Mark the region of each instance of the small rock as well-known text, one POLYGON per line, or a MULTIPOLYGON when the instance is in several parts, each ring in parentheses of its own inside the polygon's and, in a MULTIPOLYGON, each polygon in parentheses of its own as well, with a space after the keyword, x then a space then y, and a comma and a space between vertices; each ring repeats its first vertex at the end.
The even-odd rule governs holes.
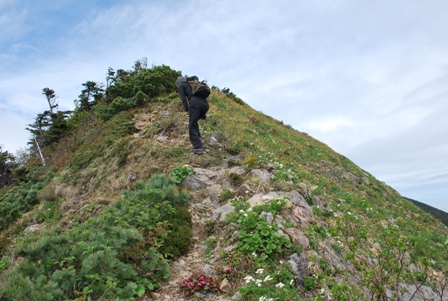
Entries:
POLYGON ((217 274, 214 268, 213 267, 209 265, 205 265, 203 269, 203 274, 206 276, 210 277, 217 278, 217 274))
POLYGON ((291 240, 294 244, 299 244, 304 250, 308 250, 310 246, 309 240, 303 232, 298 229, 294 228, 289 228, 285 229, 285 231, 289 236, 291 240))
POLYGON ((229 203, 227 203, 214 211, 213 214, 213 220, 215 220, 216 221, 219 217, 219 221, 225 221, 226 219, 227 214, 228 214, 234 211, 236 209, 229 203))
POLYGON ((269 184, 271 180, 272 176, 268 171, 264 170, 257 169, 253 169, 251 172, 251 174, 258 178, 262 183, 269 184))
POLYGON ((251 192, 251 188, 246 184, 242 184, 244 185, 241 185, 237 192, 238 196, 244 197, 249 196, 251 192))
POLYGON ((231 298, 231 300, 234 300, 238 301, 243 300, 243 298, 240 292, 236 292, 231 298))
POLYGON ((261 217, 265 218, 268 223, 271 224, 273 222, 274 216, 273 217, 272 213, 263 211, 260 215, 261 217))
POLYGON ((304 279, 308 272, 308 261, 304 254, 303 253, 299 254, 296 253, 292 255, 291 256, 288 262, 290 265, 294 273, 299 284, 303 284, 304 279))
POLYGON ((219 144, 219 141, 213 136, 211 136, 209 140, 209 144, 212 145, 219 144))
POLYGON ((267 164, 266 163, 265 168, 268 172, 271 172, 275 170, 275 166, 272 164, 267 164))
POLYGON ((33 225, 26 227, 25 232, 35 232, 40 230, 41 226, 41 224, 37 224, 33 225))
POLYGON ((224 292, 228 292, 230 289, 231 288, 230 285, 229 281, 225 278, 224 278, 221 283, 220 286, 220 290, 224 292))

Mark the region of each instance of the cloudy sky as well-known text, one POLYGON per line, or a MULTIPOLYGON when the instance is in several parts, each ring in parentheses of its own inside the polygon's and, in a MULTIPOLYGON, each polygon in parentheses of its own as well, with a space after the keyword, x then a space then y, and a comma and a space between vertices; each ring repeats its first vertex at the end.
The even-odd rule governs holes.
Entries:
POLYGON ((85 81, 104 82, 108 68, 131 70, 135 60, 147 57, 149 65, 167 65, 186 74, 194 74, 221 88, 228 87, 252 107, 320 140, 402 194, 448 212, 448 119, 445 115, 448 111, 448 2, 444 0, 421 1, 417 0, 231 0, 227 1, 181 0, 0 0, 0 146, 13 153, 26 145, 30 135, 24 128, 48 107, 41 89, 48 87, 56 92, 60 109, 72 109, 85 81))

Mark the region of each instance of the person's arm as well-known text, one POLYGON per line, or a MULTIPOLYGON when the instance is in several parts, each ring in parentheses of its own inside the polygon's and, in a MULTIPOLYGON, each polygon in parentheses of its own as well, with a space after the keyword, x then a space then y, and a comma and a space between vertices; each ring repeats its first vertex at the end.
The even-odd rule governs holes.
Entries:
POLYGON ((188 91, 186 91, 184 84, 180 84, 182 85, 179 85, 178 90, 180 97, 182 101, 183 106, 186 112, 190 111, 189 110, 189 104, 188 100, 189 98, 188 91))

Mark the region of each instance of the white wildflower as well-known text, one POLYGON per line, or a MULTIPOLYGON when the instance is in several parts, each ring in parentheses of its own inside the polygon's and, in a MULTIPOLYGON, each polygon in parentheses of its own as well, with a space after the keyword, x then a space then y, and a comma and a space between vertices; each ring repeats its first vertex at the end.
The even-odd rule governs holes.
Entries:
POLYGON ((264 271, 264 269, 257 269, 256 274, 262 274, 264 271))
POLYGON ((283 288, 285 285, 284 284, 280 282, 281 283, 276 284, 275 286, 278 288, 283 288))
POLYGON ((269 275, 268 275, 264 278, 263 282, 265 282, 274 279, 269 275))

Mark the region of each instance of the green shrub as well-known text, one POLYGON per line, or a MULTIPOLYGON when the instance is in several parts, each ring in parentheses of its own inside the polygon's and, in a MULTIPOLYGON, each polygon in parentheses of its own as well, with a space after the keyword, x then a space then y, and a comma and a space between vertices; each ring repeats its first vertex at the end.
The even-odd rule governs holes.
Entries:
POLYGON ((125 192, 123 199, 117 201, 115 206, 106 208, 104 213, 74 226, 65 231, 56 229, 40 236, 29 234, 19 243, 16 250, 17 254, 25 259, 16 267, 4 274, 0 283, 0 294, 10 299, 47 300, 84 298, 93 300, 106 299, 132 300, 136 296, 143 296, 145 291, 157 289, 160 282, 168 276, 168 264, 164 255, 173 258, 184 254, 191 242, 191 217, 186 207, 189 195, 178 191, 174 181, 162 175, 154 175, 149 181, 136 184, 134 190, 125 192))
POLYGON ((170 171, 170 176, 173 178, 176 183, 181 183, 183 179, 190 175, 194 174, 194 169, 186 167, 184 165, 180 165, 172 169, 171 173, 170 171))
MULTIPOLYGON (((150 99, 166 94, 176 90, 175 81, 178 76, 180 76, 180 72, 173 70, 167 66, 164 65, 160 66, 155 66, 150 69, 143 68, 138 72, 121 72, 122 75, 119 81, 116 81, 115 84, 109 87, 108 92, 111 98, 115 99, 119 97, 130 99, 137 96, 136 95, 140 92, 150 99)), ((138 98, 133 100, 136 104, 138 98)))
POLYGON ((221 194, 219 195, 219 199, 222 203, 223 202, 233 197, 234 193, 229 189, 228 188, 224 188, 221 192, 221 194))
POLYGON ((23 214, 33 208, 33 207, 38 201, 37 195, 39 190, 43 188, 54 176, 53 172, 48 172, 42 167, 33 169, 28 175, 25 182, 18 186, 15 186, 6 193, 0 196, 0 229, 4 228, 23 214))
POLYGON ((280 211, 285 205, 285 201, 281 200, 274 200, 268 204, 252 208, 246 203, 234 202, 236 212, 232 217, 232 215, 228 218, 238 224, 239 232, 238 236, 239 240, 236 246, 247 254, 254 254, 262 260, 274 257, 283 252, 283 250, 291 247, 291 241, 285 236, 283 236, 278 233, 278 227, 270 223, 262 216, 261 212, 269 212, 274 215, 280 211))

